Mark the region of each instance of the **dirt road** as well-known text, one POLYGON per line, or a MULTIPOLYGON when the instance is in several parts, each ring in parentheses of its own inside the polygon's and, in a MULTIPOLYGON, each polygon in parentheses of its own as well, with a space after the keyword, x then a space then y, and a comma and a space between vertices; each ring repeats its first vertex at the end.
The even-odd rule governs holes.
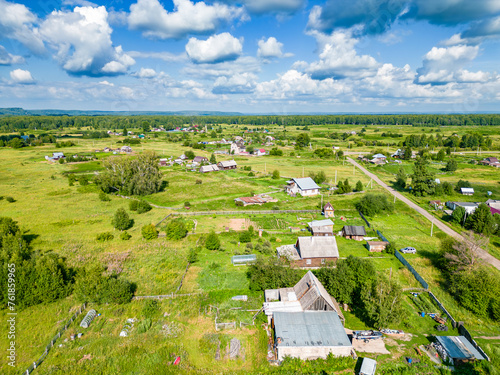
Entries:
MULTIPOLYGON (((347 161, 355 166, 359 169, 374 181, 388 191, 397 198, 421 214, 436 225, 440 229, 460 242, 464 242, 465 238, 460 234, 454 230, 422 208, 389 186, 374 174, 370 172, 348 156, 347 161)), ((499 270, 500 270, 500 261, 484 250, 477 251, 479 257, 499 270)))

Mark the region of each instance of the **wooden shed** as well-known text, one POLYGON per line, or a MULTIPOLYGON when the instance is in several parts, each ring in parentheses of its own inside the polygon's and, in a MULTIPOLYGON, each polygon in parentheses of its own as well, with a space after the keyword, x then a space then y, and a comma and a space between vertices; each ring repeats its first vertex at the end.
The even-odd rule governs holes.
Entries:
POLYGON ((384 251, 389 243, 384 241, 367 241, 366 248, 371 252, 380 252, 384 251))
POLYGON ((342 236, 348 239, 352 239, 360 241, 362 241, 364 236, 366 236, 366 231, 364 226, 344 226, 342 229, 342 236))

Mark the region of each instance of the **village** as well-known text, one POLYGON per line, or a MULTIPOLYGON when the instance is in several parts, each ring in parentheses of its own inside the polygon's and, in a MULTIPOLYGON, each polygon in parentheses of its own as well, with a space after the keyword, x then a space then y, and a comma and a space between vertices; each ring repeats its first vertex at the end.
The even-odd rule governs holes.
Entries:
MULTIPOLYGON (((442 371, 473 373, 495 361, 488 337, 496 337, 500 329, 490 315, 482 315, 482 324, 440 284, 445 280, 437 260, 447 234, 436 221, 465 237, 461 228, 486 207, 492 217, 500 213, 497 187, 491 184, 457 184, 457 177, 450 173, 432 176, 433 187, 453 183, 452 194, 416 197, 414 201, 434 218, 430 221, 390 191, 386 191, 370 173, 374 173, 385 182, 393 181, 399 168, 412 168, 422 155, 404 145, 353 149, 352 143, 312 139, 302 142, 300 131, 286 141, 278 129, 248 130, 225 128, 214 141, 205 140, 211 129, 203 125, 168 130, 157 128, 128 132, 107 131, 109 136, 95 141, 75 138, 74 145, 54 151, 49 147, 33 148, 37 168, 42 168, 48 179, 32 192, 38 196, 49 186, 56 209, 48 214, 41 231, 65 243, 62 249, 76 267, 95 259, 107 269, 107 275, 136 284, 130 302, 122 304, 89 301, 82 305, 71 295, 60 302, 82 315, 70 322, 36 366, 40 373, 61 367, 74 372, 78 367, 68 364, 69 358, 80 357, 81 365, 96 369, 108 361, 92 345, 113 354, 119 344, 141 346, 150 354, 159 346, 169 349, 160 362, 185 374, 212 367, 228 372, 290 371, 293 359, 358 374, 442 371), (102 176, 128 161, 146 160, 148 169, 155 170, 165 183, 155 193, 138 194, 120 187, 115 179, 107 189, 102 176), (126 229, 119 229, 111 218, 122 208, 133 220, 126 229), (57 218, 70 201, 74 208, 65 221, 57 218), (78 201, 83 198, 94 207, 92 212, 78 201), (78 325, 85 315, 85 327, 78 325)), ((457 153, 454 158, 463 158, 462 168, 473 167, 488 175, 497 173, 495 157, 457 153)), ((11 191, 16 200, 11 206, 24 204, 22 196, 11 191)), ((406 189, 396 190, 408 196, 412 193, 409 181, 406 189)), ((350 137, 359 137, 360 129, 346 131, 350 137)), ((489 262, 484 253, 478 253, 484 264, 489 262)))

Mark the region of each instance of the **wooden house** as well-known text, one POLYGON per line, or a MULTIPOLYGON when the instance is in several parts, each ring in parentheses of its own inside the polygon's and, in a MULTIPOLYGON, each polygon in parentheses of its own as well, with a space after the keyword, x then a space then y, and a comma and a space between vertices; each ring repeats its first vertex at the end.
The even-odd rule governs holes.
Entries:
POLYGON ((323 213, 326 219, 327 218, 335 217, 334 211, 335 211, 331 203, 329 202, 327 202, 323 208, 323 213))
POLYGON ((371 252, 380 252, 384 251, 389 243, 384 241, 367 241, 366 248, 371 252))
POLYGON ((235 169, 237 168, 237 164, 234 160, 231 160, 227 161, 222 161, 216 164, 218 165, 219 170, 226 170, 235 169))
POLYGON ((362 241, 364 236, 366 236, 366 231, 364 226, 344 226, 342 229, 342 236, 346 238, 347 239, 352 239, 360 241, 362 241))
POLYGON ((286 191, 289 195, 294 196, 297 194, 304 196, 311 196, 318 195, 320 188, 314 181, 310 176, 305 178, 293 178, 287 182, 286 191))

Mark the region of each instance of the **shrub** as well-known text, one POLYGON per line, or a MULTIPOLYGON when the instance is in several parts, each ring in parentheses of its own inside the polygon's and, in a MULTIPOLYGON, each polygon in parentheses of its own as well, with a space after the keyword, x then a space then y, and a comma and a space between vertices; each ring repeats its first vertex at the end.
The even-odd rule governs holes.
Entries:
POLYGON ((256 175, 252 172, 249 172, 248 175, 250 177, 252 177, 256 175))
POLYGON ((355 186, 355 190, 359 192, 362 191, 363 191, 363 186, 362 182, 358 180, 358 181, 355 186))
POLYGON ((114 237, 115 236, 111 233, 109 232, 105 232, 97 235, 96 239, 98 240, 96 241, 102 242, 109 241, 113 239, 114 237))
POLYGON ((272 174, 272 179, 278 179, 280 178, 280 174, 279 170, 274 170, 272 174))
POLYGON ((7 202, 8 201, 10 203, 11 203, 15 202, 15 199, 14 198, 10 196, 6 196, 5 198, 7 202))
POLYGON ((202 180, 198 179, 197 179, 195 183, 196 184, 202 184, 202 180))
POLYGON ((458 192, 460 192, 460 189, 463 188, 468 188, 472 187, 472 186, 469 181, 463 180, 460 179, 457 183, 455 187, 455 190, 458 192))
POLYGON ((89 183, 89 177, 85 175, 81 175, 83 176, 80 176, 78 180, 81 186, 87 186, 89 183))
POLYGON ((213 231, 211 231, 207 237, 205 241, 205 247, 209 250, 216 250, 220 249, 220 242, 219 238, 215 232, 213 231))
POLYGON ((391 242, 386 246, 385 253, 392 255, 394 255, 397 248, 396 244, 392 242, 391 242))
POLYGON ((132 200, 130 200, 129 205, 129 209, 132 211, 137 211, 138 206, 138 202, 140 201, 134 199, 132 200))
POLYGON ((144 239, 149 240, 155 239, 158 238, 158 232, 156 228, 153 224, 149 224, 151 225, 146 225, 142 227, 141 232, 144 239))
POLYGON ((449 159, 445 167, 445 171, 452 172, 456 171, 458 167, 458 164, 456 160, 454 159, 449 159))
POLYGON ((147 202, 142 200, 137 203, 137 213, 140 214, 150 211, 152 208, 152 206, 147 202))
POLYGON ((133 223, 126 211, 122 208, 121 208, 116 211, 116 212, 112 221, 112 225, 117 229, 122 231, 128 229, 132 227, 133 223))
POLYGON ((239 241, 242 243, 246 243, 251 242, 251 236, 250 232, 246 231, 242 231, 244 232, 240 232, 239 237, 239 241))
POLYGON ((58 160, 59 164, 64 164, 65 160, 66 159, 61 158, 59 159, 58 160))
POLYGON ((191 205, 192 204, 188 201, 184 202, 184 204, 185 207, 190 207, 191 205))
POLYGON ((197 248, 191 248, 189 251, 187 261, 191 264, 197 262, 198 258, 198 253, 199 249, 197 248))
POLYGON ((241 201, 235 201, 235 205, 239 207, 245 206, 243 205, 245 204, 241 201))
POLYGON ((364 195, 360 202, 356 203, 356 208, 364 214, 368 216, 372 216, 383 211, 387 211, 392 212, 394 208, 392 203, 388 201, 387 196, 383 194, 368 193, 364 195))
POLYGON ((109 201, 111 200, 107 194, 103 191, 101 190, 99 193, 99 200, 101 201, 105 201, 103 202, 109 201))
POLYGON ((184 220, 179 218, 180 219, 175 219, 169 222, 165 228, 166 234, 167 239, 174 240, 179 240, 185 237, 186 237, 188 231, 185 224, 184 220))
POLYGON ((126 231, 125 231, 120 234, 120 239, 123 240, 129 240, 132 236, 126 231))

